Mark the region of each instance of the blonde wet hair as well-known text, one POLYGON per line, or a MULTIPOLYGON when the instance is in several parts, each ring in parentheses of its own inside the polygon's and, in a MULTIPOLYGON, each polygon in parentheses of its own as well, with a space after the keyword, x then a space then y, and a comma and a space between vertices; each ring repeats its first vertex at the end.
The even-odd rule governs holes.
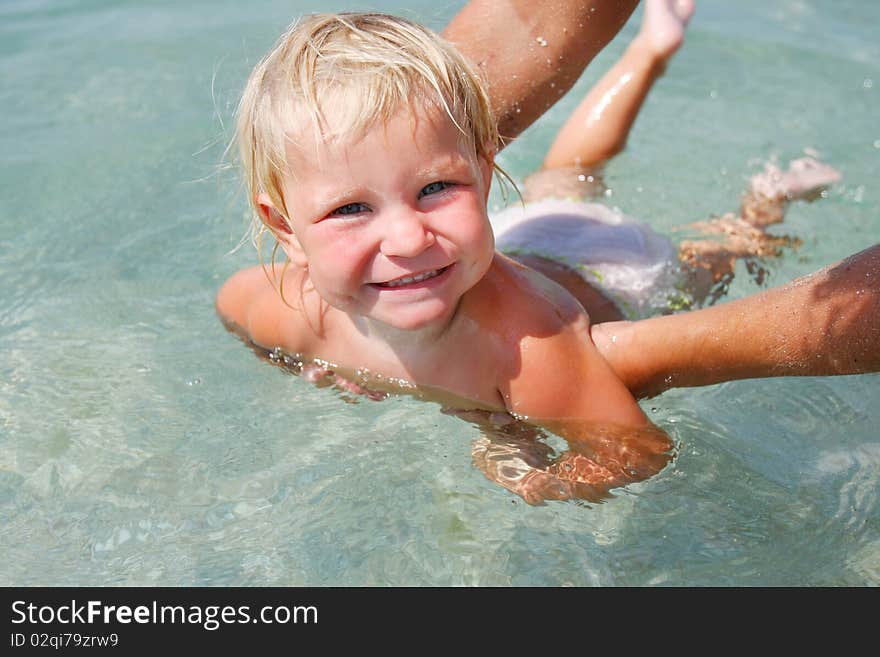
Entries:
POLYGON ((492 162, 499 145, 498 130, 484 82, 468 61, 448 42, 434 32, 407 19, 376 13, 330 13, 304 16, 290 26, 252 72, 248 80, 237 113, 236 136, 249 197, 254 210, 253 233, 257 247, 266 228, 256 205, 257 194, 265 193, 290 224, 290 218, 282 191, 283 177, 296 174, 289 165, 286 149, 310 128, 320 140, 357 140, 373 127, 388 122, 402 108, 411 108, 416 112, 436 107, 445 112, 459 129, 463 142, 473 154, 492 162))

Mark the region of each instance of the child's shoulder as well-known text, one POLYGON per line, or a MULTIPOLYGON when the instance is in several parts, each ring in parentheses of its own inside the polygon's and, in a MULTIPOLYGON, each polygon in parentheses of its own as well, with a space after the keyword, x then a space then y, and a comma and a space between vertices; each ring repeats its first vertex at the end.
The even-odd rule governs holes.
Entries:
POLYGON ((473 289, 469 305, 486 320, 485 324, 494 324, 501 330, 519 329, 527 334, 538 335, 545 333, 555 333, 565 327, 589 329, 589 317, 577 299, 567 290, 545 276, 497 252, 491 267, 478 286, 473 289))
POLYGON ((599 354, 590 337, 588 316, 581 305, 567 290, 538 273, 502 256, 498 256, 487 274, 475 290, 479 294, 473 301, 482 309, 481 326, 500 337, 508 352, 502 360, 504 369, 498 372, 498 389, 509 411, 535 418, 579 418, 584 420, 642 422, 644 417, 632 398, 599 354))
POLYGON ((533 369, 545 370, 558 362, 583 359, 583 352, 591 348, 589 336, 589 318, 581 305, 568 291, 544 276, 502 255, 496 255, 492 265, 482 280, 466 296, 463 309, 470 318, 475 320, 484 334, 494 336, 492 341, 498 348, 497 360, 499 380, 507 382, 529 376, 533 369))
POLYGON ((290 352, 307 351, 307 344, 293 344, 291 340, 301 341, 307 333, 293 328, 292 324, 298 324, 304 321, 303 311, 295 307, 295 301, 301 298, 299 292, 305 280, 305 272, 296 268, 274 264, 253 266, 236 272, 223 284, 216 297, 216 311, 228 327, 255 343, 266 348, 280 347, 290 352), (283 280, 286 303, 279 292, 279 283, 283 280))

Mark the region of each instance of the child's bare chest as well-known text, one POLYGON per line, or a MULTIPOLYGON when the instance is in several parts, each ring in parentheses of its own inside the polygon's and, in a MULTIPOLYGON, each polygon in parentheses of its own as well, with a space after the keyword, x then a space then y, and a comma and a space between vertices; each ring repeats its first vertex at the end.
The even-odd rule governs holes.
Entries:
POLYGON ((326 315, 322 334, 313 336, 306 349, 300 351, 300 360, 313 363, 346 381, 369 390, 406 393, 448 404, 461 405, 468 401, 471 407, 479 407, 491 410, 504 410, 505 404, 498 390, 498 380, 505 367, 505 350, 499 343, 498 338, 476 327, 460 327, 438 340, 428 340, 406 345, 394 344, 363 333, 342 318, 326 315))

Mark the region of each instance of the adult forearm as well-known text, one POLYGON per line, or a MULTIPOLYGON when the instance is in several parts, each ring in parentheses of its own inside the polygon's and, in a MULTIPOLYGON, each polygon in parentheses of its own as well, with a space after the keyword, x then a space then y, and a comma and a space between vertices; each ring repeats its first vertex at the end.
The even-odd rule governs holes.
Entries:
POLYGON ((592 327, 597 346, 626 385, 638 396, 648 396, 673 387, 708 385, 728 380, 759 377, 851 374, 880 371, 880 244, 806 277, 756 295, 698 311, 633 322, 611 323, 592 327))
POLYGON ((517 136, 570 89, 585 67, 620 30, 638 4, 638 0, 549 0, 537 3, 532 0, 471 0, 453 19, 444 31, 444 35, 482 69, 489 83, 491 99, 502 137, 509 140, 517 136))

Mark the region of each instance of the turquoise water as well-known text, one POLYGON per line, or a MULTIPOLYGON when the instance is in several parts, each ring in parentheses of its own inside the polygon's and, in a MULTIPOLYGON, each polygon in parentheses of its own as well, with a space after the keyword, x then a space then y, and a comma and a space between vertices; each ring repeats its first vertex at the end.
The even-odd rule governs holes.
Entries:
MULTIPOLYGON (((226 276, 257 259, 248 245, 230 254, 245 231, 245 205, 233 172, 219 167, 234 105, 246 73, 291 18, 301 11, 355 6, 312 2, 5 0, 0 6, 0 493, 0 583, 18 585, 703 585, 880 585, 880 380, 877 376, 749 381, 665 393, 642 406, 679 444, 678 459, 657 477, 622 490, 604 504, 531 507, 487 480, 470 462, 474 427, 412 398, 352 404, 260 360, 223 329, 213 313, 213 295, 226 276)), ((684 47, 652 94, 624 152, 607 170, 613 203, 667 233, 678 224, 734 209, 746 179, 767 157, 793 158, 810 146, 843 172, 845 180, 817 204, 792 206, 784 229, 804 240, 802 248, 771 264, 770 284, 782 283, 880 240, 880 73, 880 5, 872 1, 701 1, 684 47)), ((503 154, 501 164, 517 179, 529 172, 574 104, 636 32, 638 12, 619 38, 595 61, 571 95, 503 154)), ((374 0, 368 7, 404 13, 441 28, 462 4, 374 0)), ((758 286, 742 274, 731 288, 731 297, 754 293, 758 286)))

